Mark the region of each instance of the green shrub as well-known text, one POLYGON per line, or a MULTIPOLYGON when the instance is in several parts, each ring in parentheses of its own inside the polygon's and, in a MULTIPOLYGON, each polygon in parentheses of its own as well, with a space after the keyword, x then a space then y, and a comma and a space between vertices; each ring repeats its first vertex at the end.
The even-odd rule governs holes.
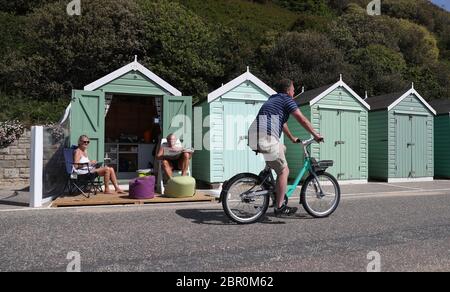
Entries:
POLYGON ((17 120, 21 121, 21 123, 28 127, 32 125, 39 124, 55 123, 61 119, 65 109, 69 103, 69 99, 63 99, 52 102, 50 101, 41 101, 25 97, 17 96, 10 96, 0 95, 0 121, 17 120))

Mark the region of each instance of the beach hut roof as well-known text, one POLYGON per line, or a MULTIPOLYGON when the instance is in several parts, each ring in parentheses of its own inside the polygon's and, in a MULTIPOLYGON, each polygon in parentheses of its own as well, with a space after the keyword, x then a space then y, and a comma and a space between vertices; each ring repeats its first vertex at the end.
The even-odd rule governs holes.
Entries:
POLYGON ((393 93, 385 95, 378 96, 367 98, 366 101, 370 105, 372 110, 379 110, 386 109, 389 111, 391 110, 407 97, 413 94, 427 107, 429 111, 436 115, 435 109, 429 104, 426 101, 414 88, 414 83, 411 88, 407 91, 393 93))
POLYGON ((251 81, 255 85, 265 92, 269 95, 273 95, 277 93, 262 81, 251 73, 247 67, 247 71, 243 74, 224 85, 219 88, 208 95, 208 102, 210 103, 232 90, 243 83, 247 81, 251 81))
POLYGON ((182 96, 182 93, 164 80, 145 67, 137 61, 137 56, 135 56, 135 60, 132 62, 122 67, 99 79, 85 86, 83 90, 89 91, 93 91, 98 89, 116 79, 130 72, 135 71, 139 72, 152 81, 171 94, 175 96, 182 96))
POLYGON ((339 81, 331 85, 327 85, 319 88, 303 92, 296 97, 296 101, 299 106, 308 104, 311 106, 317 103, 326 96, 337 88, 339 87, 343 87, 365 107, 369 110, 371 109, 370 105, 367 103, 343 81, 341 76, 339 81))

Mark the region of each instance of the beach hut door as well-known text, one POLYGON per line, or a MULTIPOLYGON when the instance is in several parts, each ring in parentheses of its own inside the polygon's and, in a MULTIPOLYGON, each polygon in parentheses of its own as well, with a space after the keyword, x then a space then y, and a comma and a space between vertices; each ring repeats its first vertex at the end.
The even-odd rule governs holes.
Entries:
POLYGON ((104 92, 98 91, 88 91, 74 90, 72 93, 70 123, 70 141, 71 145, 78 145, 78 138, 82 135, 87 135, 90 141, 89 148, 89 159, 104 162, 104 150, 105 128, 105 96, 104 92))
POLYGON ((401 178, 407 178, 413 176, 412 169, 412 157, 413 153, 412 151, 414 144, 412 138, 412 117, 405 115, 399 115, 401 114, 395 116, 396 130, 396 139, 397 143, 396 148, 396 177, 401 178))
POLYGON ((175 134, 182 143, 184 147, 192 147, 191 141, 192 117, 192 96, 163 96, 163 114, 162 123, 163 133, 163 137, 167 137, 171 133, 175 134))
POLYGON ((427 139, 427 117, 423 116, 413 116, 412 121, 412 143, 413 143, 411 151, 412 151, 412 177, 427 177, 427 168, 426 168, 428 161, 427 162, 428 154, 427 156, 428 150, 427 148, 429 139, 427 139))

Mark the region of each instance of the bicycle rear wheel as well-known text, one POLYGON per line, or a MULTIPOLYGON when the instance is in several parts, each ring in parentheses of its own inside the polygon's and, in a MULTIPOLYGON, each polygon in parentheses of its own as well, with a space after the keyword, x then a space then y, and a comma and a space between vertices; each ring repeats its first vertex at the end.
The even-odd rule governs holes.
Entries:
POLYGON ((231 220, 240 224, 249 224, 258 221, 266 212, 269 206, 270 194, 264 185, 261 185, 261 179, 257 175, 249 173, 243 173, 237 175, 229 180, 221 194, 223 208, 226 214, 231 220))
POLYGON ((307 178, 301 190, 301 203, 306 211, 312 216, 316 218, 322 218, 330 216, 337 208, 339 204, 341 194, 339 185, 336 179, 331 174, 324 172, 320 173, 317 173, 318 181, 312 174, 307 178), (323 193, 319 190, 322 189, 323 193))

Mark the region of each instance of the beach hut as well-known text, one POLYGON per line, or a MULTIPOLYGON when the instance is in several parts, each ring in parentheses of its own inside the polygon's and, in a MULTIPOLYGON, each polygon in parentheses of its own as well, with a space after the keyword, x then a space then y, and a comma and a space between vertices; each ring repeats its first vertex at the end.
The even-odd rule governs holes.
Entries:
POLYGON ((61 123, 70 123, 70 144, 77 144, 78 137, 83 134, 88 135, 91 142, 89 148, 90 159, 103 161, 116 170, 119 178, 125 179, 136 177, 136 170, 151 168, 154 164, 154 150, 160 137, 164 137, 174 132, 187 148, 191 146, 192 96, 182 96, 181 92, 162 79, 138 62, 136 56, 133 62, 85 86, 83 90, 74 90, 72 94, 72 100, 61 123))
POLYGON ((372 107, 369 116, 369 176, 374 179, 392 182, 415 181, 426 181, 433 180, 434 170, 434 152, 433 148, 434 140, 434 124, 433 119, 436 112, 414 88, 414 83, 408 91, 369 98, 365 100, 372 107))
POLYGON ((450 100, 446 99, 447 100, 436 100, 429 103, 436 111, 436 116, 434 120, 434 150, 435 160, 434 158, 435 165, 434 169, 435 173, 434 176, 437 178, 450 178, 450 110, 450 100))
MULTIPOLYGON (((311 150, 312 156, 320 160, 333 160, 335 165, 327 170, 339 180, 360 183, 367 182, 368 176, 368 111, 371 107, 342 80, 342 76, 337 83, 301 93, 296 99, 301 111, 311 122, 313 126, 325 139, 325 143, 313 144, 311 150)), ((303 156, 302 149, 289 141, 285 143, 287 147, 287 159, 290 169, 290 177, 294 178, 297 174, 297 170, 303 165, 303 156)), ((311 136, 295 119, 291 118, 288 125, 293 135, 306 140, 311 136)))
POLYGON ((210 183, 222 183, 238 173, 246 172, 259 173, 265 165, 262 155, 255 155, 248 146, 248 137, 247 130, 256 117, 261 107, 268 98, 276 92, 247 70, 246 72, 208 95, 207 99, 194 108, 194 124, 203 126, 194 128, 194 144, 196 151, 193 157, 192 168, 195 179, 210 183))

